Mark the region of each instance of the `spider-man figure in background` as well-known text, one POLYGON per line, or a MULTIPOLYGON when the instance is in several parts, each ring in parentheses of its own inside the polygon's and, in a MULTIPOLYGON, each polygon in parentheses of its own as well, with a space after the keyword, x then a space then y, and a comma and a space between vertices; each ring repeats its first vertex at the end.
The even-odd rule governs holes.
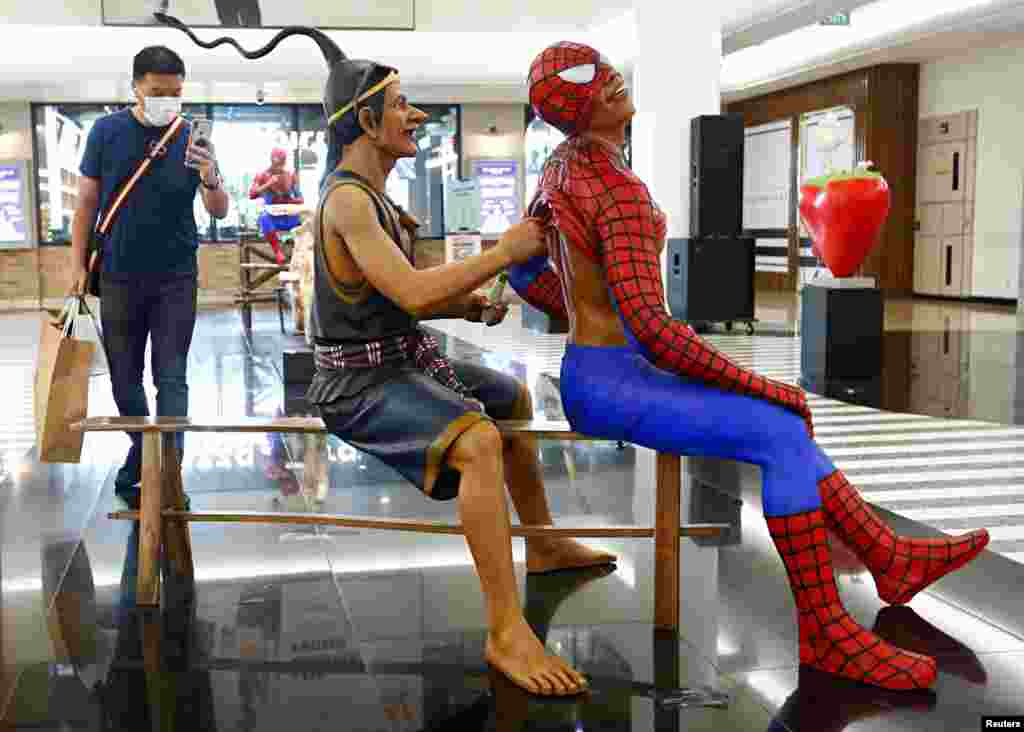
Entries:
POLYGON ((729 458, 757 464, 762 468, 764 510, 771 535, 785 564, 798 609, 801 664, 889 689, 921 689, 933 685, 937 668, 932 658, 899 649, 857 624, 842 606, 833 575, 827 529, 832 529, 868 566, 883 602, 903 604, 940 577, 973 559, 989 542, 987 530, 952 538, 912 539, 896 536, 876 515, 814 441, 812 417, 803 390, 740 367, 666 312, 660 257, 665 242, 666 220, 644 184, 624 163, 625 128, 636 111, 621 76, 594 48, 561 42, 540 53, 529 70, 530 102, 540 117, 568 136, 546 162, 529 215, 549 218, 549 255, 510 269, 510 283, 530 304, 570 321, 570 333, 561 371, 561 393, 567 417, 574 430, 599 437, 632 442, 662 452, 729 458))
MULTIPOLYGON (((262 198, 266 206, 286 204, 303 204, 303 198, 299 188, 298 175, 285 169, 287 158, 287 152, 279 147, 271 151, 271 166, 257 175, 250 189, 249 195, 250 199, 262 198)), ((278 232, 289 231, 297 227, 301 222, 299 216, 293 214, 275 215, 264 209, 258 220, 262 234, 271 245, 279 264, 284 264, 285 258, 281 246, 278 232)))

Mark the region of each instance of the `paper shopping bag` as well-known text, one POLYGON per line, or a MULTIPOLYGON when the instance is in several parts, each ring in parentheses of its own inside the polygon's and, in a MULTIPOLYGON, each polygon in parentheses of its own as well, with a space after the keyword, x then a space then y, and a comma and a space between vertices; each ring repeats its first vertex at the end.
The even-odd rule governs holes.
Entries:
POLYGON ((96 346, 92 363, 90 369, 90 376, 103 376, 109 373, 109 368, 103 343, 102 331, 98 320, 89 308, 84 299, 79 299, 77 303, 78 312, 75 316, 70 333, 77 340, 94 342, 96 346))
POLYGON ((52 463, 59 462, 77 463, 80 459, 84 433, 71 430, 71 424, 86 418, 88 405, 89 375, 96 348, 96 342, 78 340, 71 336, 70 329, 53 323, 47 315, 41 317, 41 334, 34 381, 34 405, 38 458, 42 462, 52 463))

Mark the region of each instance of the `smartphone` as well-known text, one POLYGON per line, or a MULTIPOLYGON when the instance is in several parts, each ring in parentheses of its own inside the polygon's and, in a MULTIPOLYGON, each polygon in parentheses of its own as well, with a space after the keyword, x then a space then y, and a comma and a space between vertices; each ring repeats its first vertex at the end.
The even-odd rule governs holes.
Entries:
POLYGON ((190 132, 188 144, 186 149, 185 166, 192 168, 199 168, 198 164, 192 161, 187 151, 192 145, 203 148, 209 147, 212 134, 212 121, 204 117, 196 117, 191 120, 190 132))

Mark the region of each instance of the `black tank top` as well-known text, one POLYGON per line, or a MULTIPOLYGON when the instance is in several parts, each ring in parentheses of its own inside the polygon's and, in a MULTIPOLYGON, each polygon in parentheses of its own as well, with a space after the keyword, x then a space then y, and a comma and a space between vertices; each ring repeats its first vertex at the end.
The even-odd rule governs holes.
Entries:
MULTIPOLYGON (((346 185, 357 186, 367 193, 374 205, 382 228, 399 247, 408 260, 413 264, 413 236, 403 223, 402 210, 387 197, 374 190, 365 179, 349 171, 337 171, 329 177, 318 204, 314 234, 314 290, 310 319, 310 332, 315 342, 321 346, 362 344, 417 333, 418 321, 378 291, 366 280, 355 286, 339 282, 330 271, 327 265, 323 227, 323 208, 331 193, 339 187, 346 185)), ((391 364, 368 368, 336 369, 317 369, 306 396, 308 402, 319 407, 322 413, 331 411, 333 403, 353 396, 367 388, 386 382, 402 371, 414 366, 410 364, 391 364)))
POLYGON ((320 345, 340 345, 362 343, 413 333, 417 327, 417 320, 375 289, 366 278, 360 285, 353 286, 337 281, 327 265, 323 224, 323 211, 326 201, 337 188, 347 185, 355 186, 367 193, 375 207, 381 226, 398 246, 409 261, 413 263, 413 239, 408 229, 402 226, 402 210, 386 196, 375 191, 365 179, 350 171, 337 171, 329 177, 316 211, 314 274, 314 294, 311 312, 311 336, 320 345))

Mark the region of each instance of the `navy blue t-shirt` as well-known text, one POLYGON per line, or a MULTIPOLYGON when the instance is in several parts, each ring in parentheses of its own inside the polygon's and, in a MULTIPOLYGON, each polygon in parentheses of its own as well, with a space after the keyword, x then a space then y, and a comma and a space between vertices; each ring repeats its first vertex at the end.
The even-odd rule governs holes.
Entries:
MULTIPOLYGON (((106 239, 102 272, 115 276, 148 273, 185 274, 196 272, 196 251, 198 247, 198 235, 193 206, 200 179, 198 171, 184 166, 189 126, 182 125, 165 155, 157 159, 135 185, 122 206, 106 239)), ((158 143, 168 129, 145 126, 136 119, 129 108, 98 119, 89 133, 80 169, 81 175, 101 180, 100 216, 104 215, 114 190, 131 176, 150 148, 158 143)))

